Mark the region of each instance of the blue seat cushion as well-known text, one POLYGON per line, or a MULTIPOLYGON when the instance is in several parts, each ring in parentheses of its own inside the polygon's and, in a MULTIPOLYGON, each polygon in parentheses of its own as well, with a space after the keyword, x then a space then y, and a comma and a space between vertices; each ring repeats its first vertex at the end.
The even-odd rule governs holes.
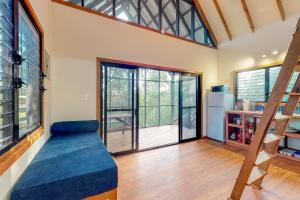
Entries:
POLYGON ((84 121, 71 121, 57 122, 52 125, 51 129, 51 133, 54 135, 63 135, 76 133, 89 132, 96 132, 99 128, 99 121, 97 120, 88 120, 84 121))
POLYGON ((43 199, 47 200, 60 199, 65 200, 70 199, 71 200, 81 199, 106 192, 116 188, 118 184, 118 171, 115 163, 111 156, 107 151, 97 132, 75 132, 71 134, 60 134, 52 136, 48 142, 44 146, 25 171, 16 184, 11 196, 12 200, 38 200, 43 199))
POLYGON ((104 149, 106 148, 105 147, 102 141, 97 132, 89 132, 85 133, 76 133, 64 135, 55 135, 51 137, 51 138, 43 147, 32 162, 37 162, 42 160, 51 158, 66 153, 68 153, 82 149, 88 148, 88 147, 92 148, 95 147, 100 146, 104 149))

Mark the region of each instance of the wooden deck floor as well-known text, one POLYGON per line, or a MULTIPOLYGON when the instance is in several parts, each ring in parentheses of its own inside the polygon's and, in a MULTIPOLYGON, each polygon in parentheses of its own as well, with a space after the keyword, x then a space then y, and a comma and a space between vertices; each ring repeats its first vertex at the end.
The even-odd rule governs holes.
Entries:
MULTIPOLYGON (((160 146, 170 144, 177 143, 179 140, 178 125, 164 125, 166 126, 161 126, 146 128, 141 128, 139 131, 139 149, 141 150, 160 146)), ((108 133, 108 137, 107 144, 109 151, 113 153, 118 152, 126 151, 131 149, 131 143, 132 135, 130 130, 126 130, 124 134, 121 132, 114 132, 108 133)), ((185 138, 189 138, 194 137, 194 130, 184 128, 184 134, 185 138)))
MULTIPOLYGON (((119 169, 119 186, 118 190, 119 200, 225 200, 229 196, 241 166, 244 152, 238 149, 216 142, 209 140, 200 140, 202 141, 191 142, 159 149, 117 157, 115 158, 119 169)), ((280 158, 275 158, 272 164, 269 175, 267 175, 263 183, 264 189, 259 191, 250 187, 247 187, 242 198, 244 200, 300 200, 300 164, 280 158)))

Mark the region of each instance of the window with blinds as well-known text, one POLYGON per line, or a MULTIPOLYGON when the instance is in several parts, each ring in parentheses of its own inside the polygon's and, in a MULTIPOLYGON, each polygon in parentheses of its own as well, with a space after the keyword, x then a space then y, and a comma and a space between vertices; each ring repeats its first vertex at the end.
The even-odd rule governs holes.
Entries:
MULTIPOLYGON (((251 100, 263 102, 267 101, 273 89, 275 83, 279 74, 281 67, 282 66, 276 66, 272 67, 269 67, 261 69, 254 70, 248 71, 238 72, 236 82, 237 86, 236 90, 237 94, 237 99, 246 100, 251 100)), ((294 72, 294 73, 291 79, 286 92, 290 92, 292 89, 299 74, 299 72, 294 72)), ((288 97, 286 94, 282 100, 282 102, 286 102, 288 97)))
POLYGON ((257 69, 259 70, 255 70, 240 72, 237 75, 237 99, 245 100, 264 101, 265 101, 265 69, 257 69))
POLYGON ((19 5, 19 51, 21 56, 26 59, 22 63, 19 68, 19 76, 22 80, 24 82, 23 86, 19 90, 19 137, 23 137, 24 135, 40 126, 40 99, 40 64, 41 66, 40 57, 40 38, 39 34, 26 14, 25 11, 21 5, 19 5))
POLYGON ((13 27, 12 23, 13 19, 12 6, 12 1, 4 1, 6 0, 0 2, 0 150, 1 150, 13 143, 13 86, 12 82, 13 74, 13 68, 12 57, 11 53, 13 49, 13 27))
MULTIPOLYGON (((269 70, 269 95, 270 95, 272 91, 277 78, 280 71, 280 66, 276 67, 271 67, 269 70)), ((294 73, 291 79, 286 92, 291 92, 292 89, 294 85, 299 74, 299 72, 294 72, 294 73)), ((288 97, 288 95, 285 95, 282 101, 285 102, 287 101, 288 97)))
POLYGON ((41 35, 33 20, 30 16, 25 5, 23 5, 23 1, 3 0, 0 3, 0 155, 22 140, 25 136, 41 126, 41 90, 43 81, 41 77, 41 35), (15 1, 17 5, 13 5, 15 1), (17 18, 14 22, 14 17, 17 18))

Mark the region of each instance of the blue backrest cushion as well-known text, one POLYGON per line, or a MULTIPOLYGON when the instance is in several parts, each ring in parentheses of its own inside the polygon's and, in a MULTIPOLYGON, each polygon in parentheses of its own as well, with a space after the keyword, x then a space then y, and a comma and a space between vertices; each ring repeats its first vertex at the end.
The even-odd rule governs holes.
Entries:
POLYGON ((85 121, 71 121, 57 122, 52 125, 51 130, 52 135, 64 135, 76 133, 87 132, 94 132, 98 131, 99 127, 99 121, 97 120, 89 120, 85 121))

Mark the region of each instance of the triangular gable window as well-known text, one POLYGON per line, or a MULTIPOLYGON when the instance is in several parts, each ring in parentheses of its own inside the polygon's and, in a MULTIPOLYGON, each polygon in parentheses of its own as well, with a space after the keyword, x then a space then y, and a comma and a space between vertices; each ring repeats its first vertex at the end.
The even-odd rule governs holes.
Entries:
POLYGON ((151 29, 158 30, 163 33, 173 35, 202 44, 213 47, 216 47, 211 35, 204 23, 193 0, 62 0, 64 1, 93 10, 100 13, 115 17, 123 21, 132 22, 151 29))

